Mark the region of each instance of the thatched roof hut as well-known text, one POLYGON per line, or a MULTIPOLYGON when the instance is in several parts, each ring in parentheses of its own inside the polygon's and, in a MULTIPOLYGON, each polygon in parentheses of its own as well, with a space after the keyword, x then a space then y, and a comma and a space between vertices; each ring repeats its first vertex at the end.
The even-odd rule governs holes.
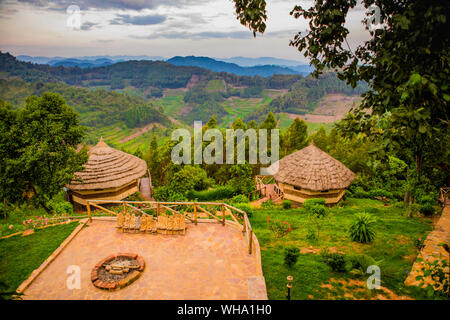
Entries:
POLYGON ((110 147, 101 138, 97 145, 89 149, 89 158, 87 162, 84 166, 84 170, 75 174, 75 179, 71 181, 67 187, 69 190, 69 196, 74 202, 85 205, 87 199, 98 199, 121 200, 138 191, 140 178, 147 172, 147 166, 145 161, 137 157, 110 147))
POLYGON ((306 147, 287 156, 286 156, 270 166, 268 170, 273 172, 273 176, 279 193, 285 199, 289 199, 302 204, 307 198, 325 198, 327 204, 338 203, 346 191, 345 190, 355 178, 355 174, 343 164, 312 144, 306 147), (278 171, 276 170, 278 165, 278 171))

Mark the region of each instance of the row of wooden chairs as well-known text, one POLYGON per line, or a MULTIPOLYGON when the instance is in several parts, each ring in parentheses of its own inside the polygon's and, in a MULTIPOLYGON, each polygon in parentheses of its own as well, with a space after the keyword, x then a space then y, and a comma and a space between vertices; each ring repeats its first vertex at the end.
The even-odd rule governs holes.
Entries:
POLYGON ((136 216, 133 212, 133 214, 126 213, 125 216, 123 213, 119 213, 117 217, 117 226, 122 232, 135 233, 156 233, 165 234, 185 234, 186 227, 185 218, 183 215, 177 214, 167 216, 164 214, 159 215, 157 219, 150 215, 136 216))

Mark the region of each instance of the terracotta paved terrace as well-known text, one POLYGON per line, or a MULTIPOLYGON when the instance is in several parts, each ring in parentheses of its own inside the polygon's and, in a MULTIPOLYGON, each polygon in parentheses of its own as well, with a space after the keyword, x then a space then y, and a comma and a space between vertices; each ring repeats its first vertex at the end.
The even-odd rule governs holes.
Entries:
POLYGON ((24 299, 172 299, 176 300, 187 299, 249 299, 249 287, 254 286, 256 271, 255 254, 249 255, 244 236, 241 232, 230 227, 215 223, 201 223, 197 225, 189 224, 185 235, 137 234, 122 233, 115 228, 116 222, 95 220, 81 230, 67 246, 30 285, 24 292, 24 299), (109 255, 124 252, 137 253, 143 257, 146 265, 142 276, 130 285, 117 291, 110 292, 94 287, 91 281, 91 271, 95 264, 109 255), (66 282, 68 277, 67 268, 72 265, 78 265, 81 270, 81 289, 67 289, 66 282))

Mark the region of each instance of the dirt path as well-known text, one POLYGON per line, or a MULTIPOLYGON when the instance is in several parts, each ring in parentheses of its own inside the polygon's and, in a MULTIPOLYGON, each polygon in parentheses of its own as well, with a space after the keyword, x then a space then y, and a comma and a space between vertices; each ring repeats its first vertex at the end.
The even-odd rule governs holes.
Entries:
POLYGON ((153 123, 138 129, 137 131, 130 135, 126 137, 119 140, 119 143, 124 143, 134 139, 147 132, 151 130, 154 126, 163 127, 159 124, 155 124, 153 123))
MULTIPOLYGON (((449 255, 441 245, 443 243, 450 244, 450 206, 447 205, 444 209, 440 218, 433 231, 428 236, 424 243, 425 246, 417 257, 427 261, 434 261, 437 259, 449 259, 449 255)), ((405 282, 406 285, 421 285, 416 279, 416 276, 423 274, 423 270, 424 266, 422 261, 418 261, 416 260, 408 277, 405 282)), ((431 278, 425 278, 425 284, 428 285, 432 282, 431 278)))

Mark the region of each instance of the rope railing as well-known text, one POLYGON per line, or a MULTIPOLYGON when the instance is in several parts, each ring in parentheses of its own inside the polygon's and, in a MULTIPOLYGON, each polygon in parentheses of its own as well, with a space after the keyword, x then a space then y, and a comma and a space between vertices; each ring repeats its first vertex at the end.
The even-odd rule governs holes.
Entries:
POLYGON ((114 204, 123 206, 123 213, 127 212, 126 208, 129 208, 144 215, 150 215, 144 211, 144 209, 133 206, 133 204, 146 205, 146 209, 155 211, 157 216, 164 214, 168 211, 173 214, 183 215, 188 220, 196 225, 203 222, 209 222, 210 219, 206 220, 199 216, 202 214, 212 218, 224 226, 227 225, 235 228, 243 232, 247 242, 249 255, 253 253, 254 243, 253 231, 247 213, 226 203, 208 202, 169 202, 147 201, 102 200, 95 200, 86 200, 87 211, 90 223, 92 220, 92 213, 91 206, 98 209, 116 217, 119 213, 106 208, 101 204, 114 204), (231 218, 227 220, 227 215, 231 218), (220 210, 215 211, 216 208, 220 210))

